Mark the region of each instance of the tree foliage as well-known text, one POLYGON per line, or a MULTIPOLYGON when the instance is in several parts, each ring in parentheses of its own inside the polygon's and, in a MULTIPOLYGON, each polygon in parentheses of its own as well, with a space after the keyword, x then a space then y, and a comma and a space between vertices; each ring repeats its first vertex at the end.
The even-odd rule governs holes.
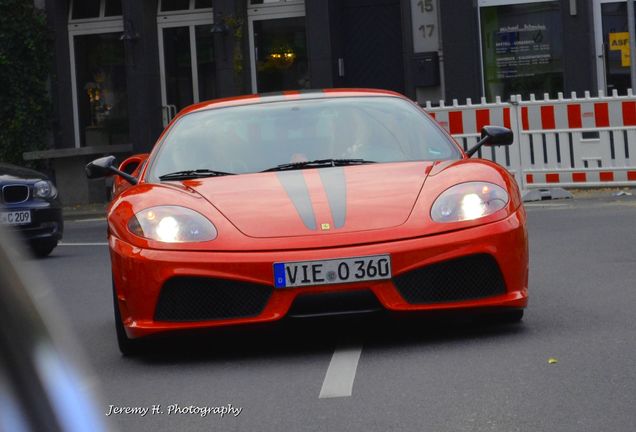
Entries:
POLYGON ((0 0, 0 161, 23 164, 22 152, 45 148, 50 122, 50 104, 47 83, 49 72, 49 55, 46 19, 44 12, 34 7, 32 0, 0 0))

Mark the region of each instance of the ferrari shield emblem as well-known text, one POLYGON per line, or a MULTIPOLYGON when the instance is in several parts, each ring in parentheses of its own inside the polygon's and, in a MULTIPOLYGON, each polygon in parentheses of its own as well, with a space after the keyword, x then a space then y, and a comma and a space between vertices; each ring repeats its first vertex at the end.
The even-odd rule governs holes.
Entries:
POLYGON ((324 230, 330 230, 330 224, 328 223, 322 223, 321 225, 321 229, 324 230))

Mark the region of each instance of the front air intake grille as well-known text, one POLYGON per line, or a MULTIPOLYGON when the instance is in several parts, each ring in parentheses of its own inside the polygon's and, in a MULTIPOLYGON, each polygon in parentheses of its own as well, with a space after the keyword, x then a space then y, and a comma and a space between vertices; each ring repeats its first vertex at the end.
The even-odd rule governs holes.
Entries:
POLYGON ((361 290, 336 292, 314 293, 301 294, 296 297, 288 313, 288 316, 295 317, 302 317, 345 314, 351 314, 376 311, 382 309, 381 305, 374 294, 370 290, 361 290))
POLYGON ((6 185, 2 187, 2 198, 5 203, 20 203, 28 200, 29 194, 29 187, 26 185, 6 185))
POLYGON ((200 321, 222 319, 250 317, 260 315, 272 293, 272 288, 268 286, 244 282, 209 278, 187 277, 175 277, 166 282, 161 291, 155 312, 155 321, 200 321))
POLYGON ((482 298, 504 294, 506 290, 502 274, 494 258, 487 254, 478 254, 434 264, 407 272, 398 276, 393 279, 394 284, 404 299, 410 304, 423 304, 458 301, 482 298))

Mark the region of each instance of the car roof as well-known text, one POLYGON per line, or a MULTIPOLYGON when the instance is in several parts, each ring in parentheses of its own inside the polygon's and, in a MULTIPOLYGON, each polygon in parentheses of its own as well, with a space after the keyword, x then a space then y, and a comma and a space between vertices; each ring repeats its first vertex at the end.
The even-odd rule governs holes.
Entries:
POLYGON ((206 101, 191 105, 180 111, 176 117, 180 117, 186 114, 196 111, 234 106, 248 105, 289 100, 310 99, 336 98, 341 97, 385 96, 396 97, 406 99, 403 95, 389 90, 373 89, 339 88, 337 89, 297 90, 293 90, 269 93, 253 94, 224 98, 206 101))

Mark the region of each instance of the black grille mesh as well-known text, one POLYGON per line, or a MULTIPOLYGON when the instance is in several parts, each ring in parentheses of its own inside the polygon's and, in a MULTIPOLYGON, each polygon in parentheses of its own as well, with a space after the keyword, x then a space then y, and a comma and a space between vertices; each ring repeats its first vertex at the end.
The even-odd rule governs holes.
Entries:
POLYGON ((359 290, 339 292, 331 292, 303 294, 297 296, 288 313, 289 316, 307 316, 329 314, 351 313, 380 310, 382 307, 377 298, 371 291, 365 289, 359 290))
POLYGON ((2 187, 3 202, 8 203, 18 203, 23 202, 27 200, 29 195, 29 187, 25 185, 7 185, 2 187))
POLYGON ((504 294, 506 290, 501 272, 494 258, 487 254, 478 254, 434 264, 407 272, 394 278, 393 282, 404 299, 410 304, 422 304, 457 301, 481 298, 504 294))
POLYGON ((268 286, 244 282, 209 278, 185 277, 177 277, 169 280, 165 283, 161 291, 155 313, 155 321, 198 321, 256 316, 261 313, 272 293, 272 288, 268 286))

